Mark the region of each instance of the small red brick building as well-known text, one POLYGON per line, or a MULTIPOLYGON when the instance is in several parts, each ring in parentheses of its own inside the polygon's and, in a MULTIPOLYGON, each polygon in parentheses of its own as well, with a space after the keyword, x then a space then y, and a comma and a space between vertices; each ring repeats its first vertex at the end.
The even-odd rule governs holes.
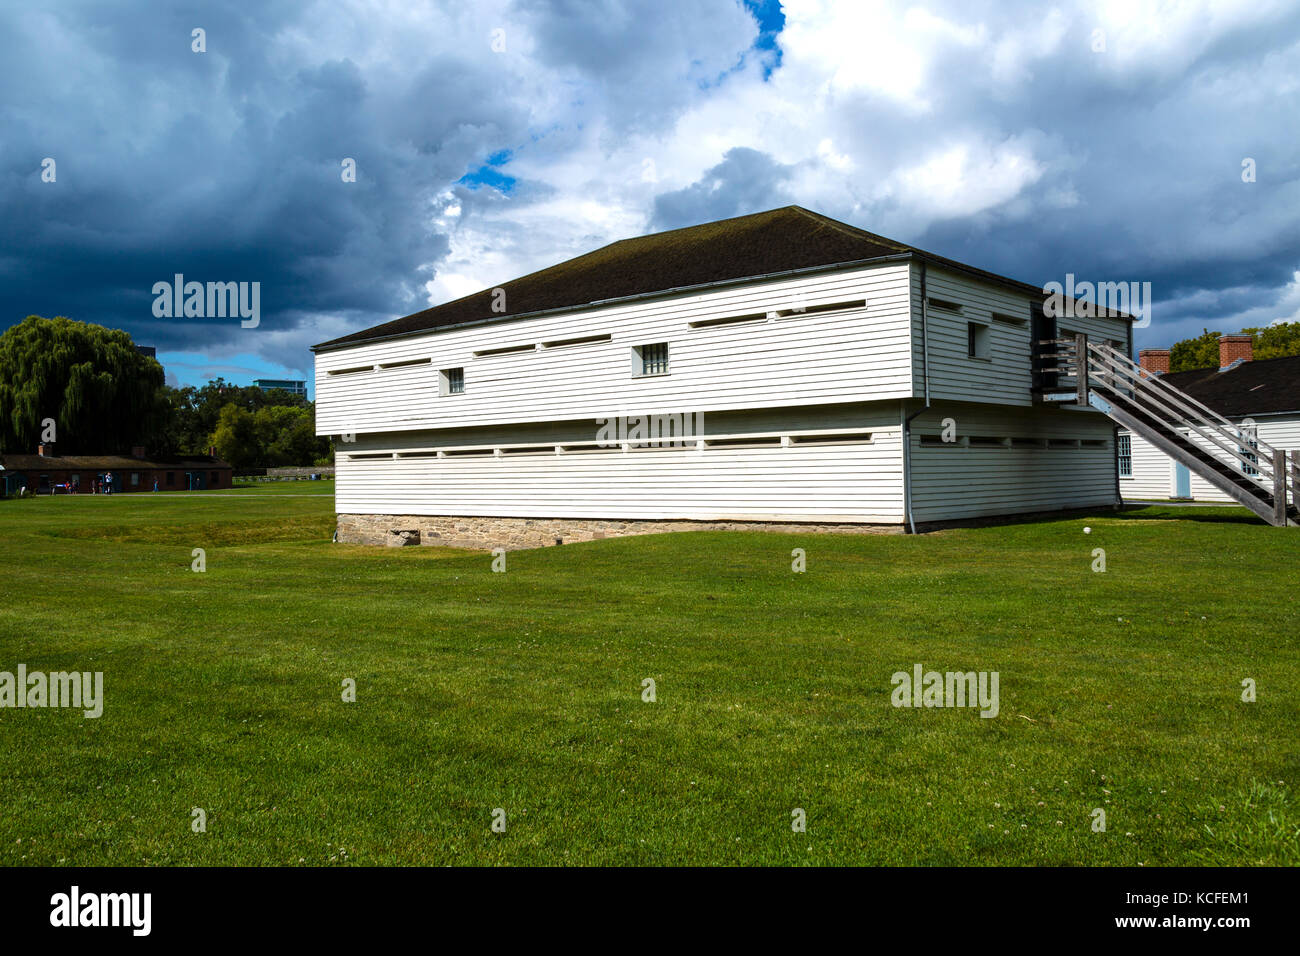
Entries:
POLYGON ((111 475, 112 493, 145 492, 160 491, 227 489, 232 488, 232 466, 213 455, 147 458, 143 448, 134 449, 132 455, 78 456, 56 456, 48 446, 41 446, 36 454, 0 454, 0 494, 13 495, 24 486, 30 494, 76 493, 86 494, 104 491, 111 475))

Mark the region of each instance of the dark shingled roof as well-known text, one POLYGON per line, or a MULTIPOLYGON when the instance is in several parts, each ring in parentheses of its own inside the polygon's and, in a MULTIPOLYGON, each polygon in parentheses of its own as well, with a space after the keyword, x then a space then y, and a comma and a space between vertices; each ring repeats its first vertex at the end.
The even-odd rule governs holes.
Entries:
POLYGON ((486 320, 499 320, 547 311, 579 308, 595 303, 747 278, 894 256, 918 256, 1039 296, 1042 289, 938 257, 793 205, 770 211, 618 241, 573 259, 503 284, 507 313, 492 312, 492 288, 315 346, 322 349, 486 320))
POLYGON ((1246 362, 1221 372, 1217 369, 1205 369, 1165 374, 1161 380, 1185 392, 1226 417, 1300 411, 1300 355, 1246 362))

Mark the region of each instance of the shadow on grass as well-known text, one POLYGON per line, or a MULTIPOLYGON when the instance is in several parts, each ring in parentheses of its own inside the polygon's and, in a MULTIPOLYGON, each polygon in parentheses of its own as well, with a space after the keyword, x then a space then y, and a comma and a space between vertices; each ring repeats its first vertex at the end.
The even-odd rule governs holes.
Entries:
POLYGON ((1120 520, 1131 519, 1173 521, 1171 520, 1218 524, 1238 524, 1268 526, 1262 519, 1245 509, 1226 506, 1222 508, 1162 506, 1127 506, 1114 513, 1113 517, 1120 520))

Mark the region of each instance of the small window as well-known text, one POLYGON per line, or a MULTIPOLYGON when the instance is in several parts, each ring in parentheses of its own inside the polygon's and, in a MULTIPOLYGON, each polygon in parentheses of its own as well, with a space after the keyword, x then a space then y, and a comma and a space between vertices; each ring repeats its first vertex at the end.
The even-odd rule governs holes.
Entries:
POLYGON ((1118 473, 1120 478, 1132 478, 1132 472, 1131 435, 1118 435, 1117 440, 1117 451, 1118 473))
POLYGON ((476 358, 530 351, 535 351, 536 346, 532 344, 520 345, 506 346, 476 351, 473 354, 476 358))
POLYGON ((1258 463, 1258 442, 1254 439, 1248 439, 1246 445, 1238 448, 1239 453, 1247 462, 1240 462, 1240 467, 1243 474, 1249 476, 1256 476, 1259 474, 1258 470, 1254 465, 1258 463))
POLYGON ((1040 438, 1016 437, 1011 440, 1012 448, 1038 448, 1045 447, 1045 440, 1040 438))
POLYGON ((130 484, 133 486, 138 486, 140 483, 140 473, 136 472, 131 473, 130 484))
POLYGON ((757 436, 747 437, 738 437, 714 439, 706 439, 705 444, 706 448, 744 448, 781 446, 781 436, 757 436))
POLYGON ((634 350, 636 358, 636 374, 644 376, 668 374, 669 368, 668 343, 655 343, 636 347, 634 350))
POLYGON ((957 313, 962 312, 962 306, 960 303, 933 297, 928 297, 927 302, 930 308, 934 308, 957 313))
POLYGON ((951 448, 960 447, 964 447, 965 443, 961 437, 956 437, 951 441, 945 441, 942 435, 938 434, 923 434, 919 435, 920 441, 920 445, 926 447, 947 447, 951 448))
POLYGON ((379 366, 380 370, 389 370, 430 364, 432 360, 428 358, 415 359, 384 363, 379 366))
POLYGON ((872 442, 872 434, 868 432, 861 432, 857 433, 847 433, 812 435, 796 435, 790 436, 792 445, 818 445, 841 444, 868 443, 872 442))
POLYGON ((975 322, 968 322, 968 357, 972 358, 983 359, 989 358, 989 341, 990 331, 988 326, 975 322))
POLYGON ((766 320, 769 315, 765 312, 759 312, 740 315, 692 321, 688 323, 689 328, 696 329, 766 320))
POLYGON ((608 342, 612 339, 612 334, 598 334, 561 340, 547 341, 542 342, 542 347, 546 349, 552 349, 579 345, 608 342))
POLYGON ((979 436, 971 436, 969 439, 969 446, 994 447, 1008 447, 1008 439, 999 437, 979 436))
POLYGON ((1079 447, 1079 441, 1076 439, 1048 439, 1048 448, 1075 448, 1079 447))
POLYGON ((491 456, 495 454, 495 449, 491 448, 458 448, 439 452, 444 457, 466 457, 491 456))
POLYGON ((465 392, 464 373, 463 367, 444 369, 440 371, 440 394, 447 395, 463 394, 465 392))

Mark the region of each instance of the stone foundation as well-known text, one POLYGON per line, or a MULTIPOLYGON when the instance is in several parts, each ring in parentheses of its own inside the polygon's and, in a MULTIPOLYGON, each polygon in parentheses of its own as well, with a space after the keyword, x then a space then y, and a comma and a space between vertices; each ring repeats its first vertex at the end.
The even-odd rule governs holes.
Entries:
POLYGON ((882 525, 811 522, 711 521, 630 519, 527 518, 337 514, 337 540, 342 543, 397 546, 412 544, 486 550, 501 548, 516 550, 595 540, 611 537, 703 530, 761 531, 792 533, 898 534, 903 532, 903 525, 882 525))

